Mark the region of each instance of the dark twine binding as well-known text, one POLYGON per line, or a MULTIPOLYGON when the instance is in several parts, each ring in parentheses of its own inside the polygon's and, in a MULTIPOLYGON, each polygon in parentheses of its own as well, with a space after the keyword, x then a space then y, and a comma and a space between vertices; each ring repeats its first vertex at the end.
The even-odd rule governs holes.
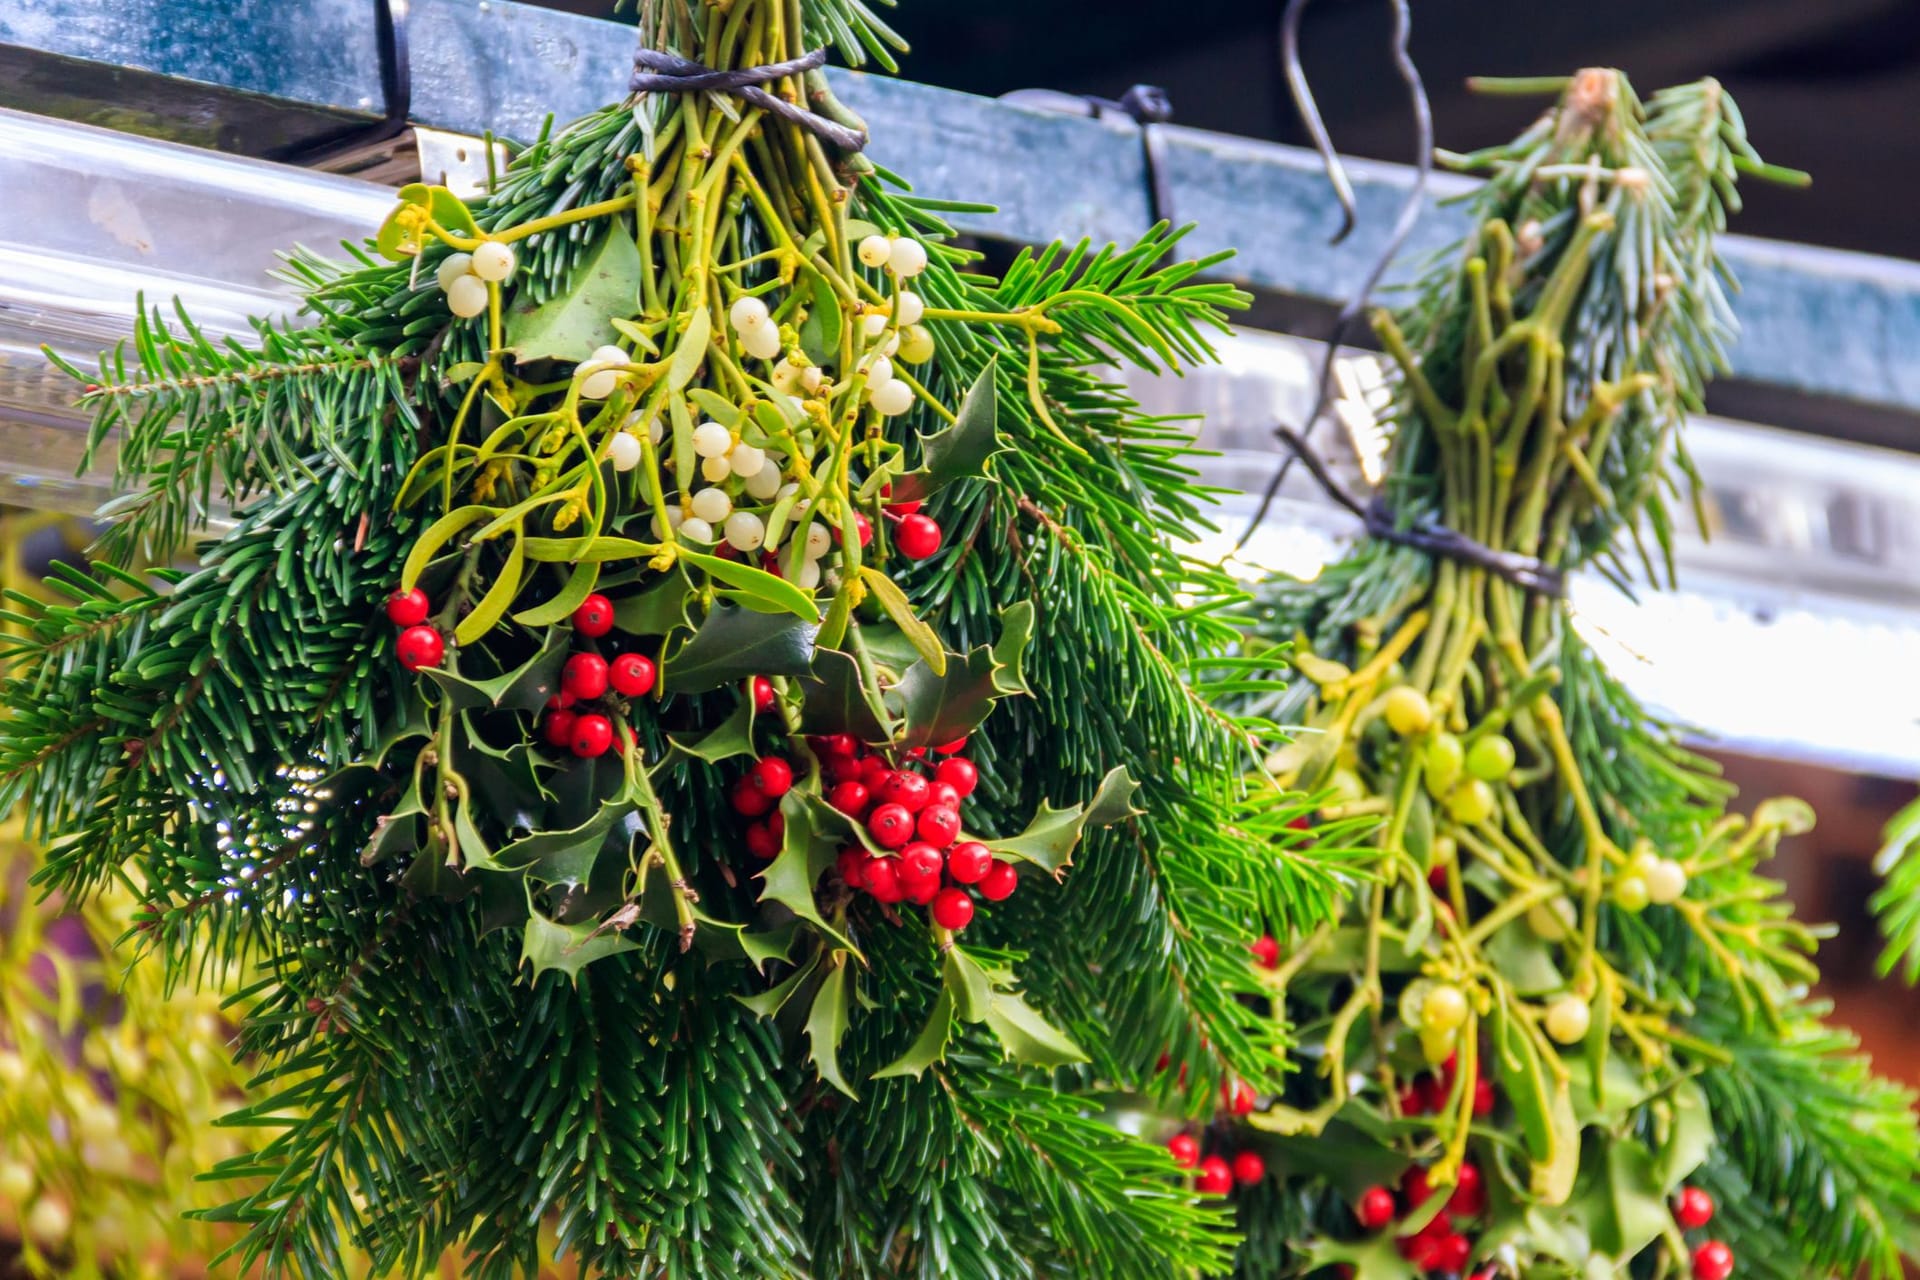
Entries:
POLYGON ((713 68, 692 60, 656 50, 641 48, 634 55, 635 71, 628 86, 633 93, 716 92, 730 94, 814 134, 818 138, 849 153, 861 152, 868 142, 865 132, 844 126, 779 97, 760 86, 817 69, 825 64, 827 53, 824 47, 785 61, 749 68, 726 70, 713 68))

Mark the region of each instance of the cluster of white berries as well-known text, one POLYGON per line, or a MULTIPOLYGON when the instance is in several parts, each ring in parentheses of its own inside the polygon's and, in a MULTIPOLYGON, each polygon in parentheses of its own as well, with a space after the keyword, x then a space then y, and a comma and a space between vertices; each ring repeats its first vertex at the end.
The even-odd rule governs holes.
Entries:
POLYGON ((778 327, 772 323, 768 307, 759 297, 749 295, 738 298, 730 308, 729 319, 740 339, 742 347, 748 355, 764 360, 771 360, 779 357, 783 346, 778 327))
POLYGON ((574 376, 580 380, 580 397, 589 400, 605 400, 614 394, 630 361, 629 355, 620 346, 606 345, 596 349, 576 367, 574 376))
POLYGON ((503 281, 512 275, 516 265, 515 253, 507 244, 487 240, 470 253, 456 252, 446 258, 436 271, 436 281, 446 295, 449 308, 456 317, 469 318, 480 315, 488 306, 488 284, 503 281))

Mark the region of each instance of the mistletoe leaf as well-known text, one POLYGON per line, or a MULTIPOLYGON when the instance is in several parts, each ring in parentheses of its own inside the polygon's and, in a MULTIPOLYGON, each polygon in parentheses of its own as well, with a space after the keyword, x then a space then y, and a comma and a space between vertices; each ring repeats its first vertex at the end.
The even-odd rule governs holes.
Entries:
POLYGON ((568 619, 597 585, 600 569, 600 562, 575 563, 565 585, 548 601, 521 611, 512 616, 515 622, 529 627, 546 626, 568 619))
POLYGON ((570 638, 568 631, 549 628, 539 650, 519 666, 488 679, 474 680, 441 668, 426 668, 421 672, 444 691, 455 711, 464 711, 485 707, 529 712, 540 711, 558 688, 559 673, 569 654, 570 638))
POLYGON ((1020 835, 1000 839, 979 837, 996 855, 1023 860, 1040 867, 1059 878, 1088 826, 1108 826, 1140 812, 1131 802, 1139 784, 1133 781, 1124 766, 1117 766, 1104 776, 1092 800, 1085 806, 1057 808, 1045 803, 1020 835))
POLYGON ((734 604, 717 602, 693 636, 664 662, 663 685, 668 693, 696 693, 718 688, 758 675, 804 675, 810 670, 818 626, 789 614, 766 614, 734 604))
POLYGON ((828 365, 838 361, 840 337, 844 327, 843 314, 835 291, 823 277, 815 276, 812 281, 811 299, 807 315, 797 331, 802 350, 815 365, 828 365))
POLYGON ((519 592, 526 567, 525 543, 516 530, 511 550, 499 574, 482 597, 456 628, 454 637, 457 644, 470 645, 484 636, 499 622, 519 592))
POLYGON ((639 248, 624 221, 614 218, 596 249, 589 254, 570 278, 567 290, 539 304, 533 303, 531 291, 522 291, 505 318, 505 344, 521 362, 552 358, 575 363, 585 360, 597 347, 612 344, 619 335, 609 321, 632 315, 637 307, 642 270, 639 248))
POLYGON ((711 335, 711 318, 704 305, 693 308, 680 342, 675 349, 667 374, 667 384, 673 391, 679 391, 688 385, 704 360, 711 335))
POLYGON ((669 736, 673 746, 686 755, 713 764, 736 756, 753 754, 752 731, 754 704, 751 699, 741 699, 724 722, 701 735, 690 738, 678 735, 669 736))
POLYGON ((891 728, 882 708, 876 707, 872 696, 861 678, 857 662, 849 654, 833 649, 818 649, 815 653, 811 676, 800 683, 804 698, 801 723, 804 732, 817 735, 850 733, 864 743, 881 744, 891 741, 891 728))
POLYGON ((614 626, 623 633, 640 636, 663 636, 692 625, 686 610, 693 588, 686 574, 675 572, 639 593, 614 602, 614 626))
POLYGON ((1581 1137, 1568 1083, 1550 1070, 1528 1027, 1501 1003, 1496 1005, 1489 1019, 1495 1070, 1520 1126, 1523 1142, 1532 1160, 1531 1193, 1549 1206, 1566 1202, 1579 1169, 1581 1137))
POLYGON ((738 590, 767 610, 790 613, 809 622, 818 623, 820 619, 818 606, 811 594, 782 578, 750 565, 719 557, 691 551, 682 546, 677 553, 680 560, 706 573, 712 578, 738 590))
POLYGON ((1616 1260, 1622 1266, 1671 1226, 1672 1219, 1659 1188, 1654 1154, 1638 1141, 1618 1140, 1587 1144, 1581 1177, 1584 1193, 1575 1196, 1567 1211, 1585 1217, 1594 1249, 1616 1260))
POLYGON ((838 1061, 838 1047, 849 1025, 849 997, 851 974, 846 951, 836 951, 827 960, 827 972, 816 994, 804 1029, 810 1043, 809 1056, 820 1076, 849 1097, 857 1099, 858 1095, 845 1078, 838 1061))
POLYGON ((935 1001, 925 1026, 907 1050, 892 1062, 873 1073, 875 1079, 908 1076, 920 1077, 928 1067, 942 1060, 951 1039, 954 1019, 954 999, 944 986, 935 1001))
POLYGON ((532 964, 535 979, 549 970, 562 972, 577 985, 580 970, 595 960, 638 949, 638 945, 617 932, 600 932, 598 924, 591 920, 571 925, 559 924, 532 910, 526 918, 521 965, 532 964))
POLYGON ((926 665, 937 675, 944 675, 947 667, 947 655, 938 638, 929 625, 917 615, 901 588, 882 572, 863 564, 859 570, 861 580, 926 665))
POLYGON ((1703 1164, 1714 1144, 1715 1136, 1711 1114, 1705 1094, 1698 1084, 1686 1079, 1672 1090, 1666 1102, 1672 1112, 1666 1141, 1660 1148, 1655 1174, 1657 1186, 1662 1193, 1670 1193, 1703 1164))
POLYGON ((469 236, 478 235, 479 229, 468 206, 446 186, 411 183, 401 188, 397 194, 397 204, 377 230, 374 240, 375 251, 390 261, 405 261, 420 254, 423 244, 424 227, 410 224, 409 210, 422 211, 447 231, 469 236))
POLYGON ((434 557, 452 538, 477 521, 498 514, 493 508, 480 505, 468 505, 449 512, 433 522, 420 536, 411 548, 402 570, 399 589, 405 591, 415 587, 421 574, 434 557))
POLYGON ((921 500, 956 480, 985 476, 992 458, 1007 449, 997 431, 997 408, 996 357, 990 358, 965 394, 954 422, 938 433, 921 435, 922 466, 918 469, 893 481, 893 501, 921 500))

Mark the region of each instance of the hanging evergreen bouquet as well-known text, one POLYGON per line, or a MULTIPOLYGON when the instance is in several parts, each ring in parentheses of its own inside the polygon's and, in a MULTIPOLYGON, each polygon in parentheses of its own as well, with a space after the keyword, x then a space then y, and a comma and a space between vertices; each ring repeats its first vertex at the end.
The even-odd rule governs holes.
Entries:
POLYGON ((1367 542, 1312 583, 1274 582, 1263 589, 1262 634, 1293 640, 1298 683, 1263 710, 1309 729, 1269 762, 1278 778, 1324 794, 1322 814, 1375 822, 1373 879, 1337 919, 1290 934, 1261 955, 1275 1014, 1298 1031, 1303 1068, 1276 1101, 1221 1137, 1248 1145, 1278 1175, 1243 1194, 1241 1275, 1342 1273, 1377 1280, 1429 1275, 1594 1277, 1895 1275, 1920 1244, 1920 1146, 1910 1094, 1878 1079, 1808 993, 1817 931, 1793 920, 1777 885, 1757 871, 1779 841, 1812 823, 1800 801, 1766 800, 1744 815, 1727 812, 1728 789, 1608 674, 1572 627, 1560 585, 1571 570, 1671 578, 1669 501, 1693 485, 1681 431, 1733 328, 1716 247, 1741 172, 1764 172, 1722 87, 1708 80, 1639 101, 1618 72, 1589 70, 1565 82, 1560 102, 1514 143, 1455 159, 1488 179, 1469 199, 1475 230, 1376 331, 1402 376, 1389 473, 1367 542))
POLYGON ((217 1169, 240 1197, 210 1216, 244 1226, 236 1258, 271 1275, 338 1276, 352 1247, 382 1270, 419 1275, 460 1244, 476 1277, 531 1271, 545 1221, 586 1272, 616 1276, 1161 1276, 1221 1270, 1234 1247, 1222 1210, 1178 1185, 1166 1153, 1090 1117, 1055 1082, 1145 1083, 1197 1115, 1281 1088, 1287 1039, 1260 1011, 1244 941, 1265 928, 1310 928, 1332 910, 1340 859, 1305 846, 1298 801, 1247 768, 1271 749, 1266 722, 1220 711, 1224 695, 1258 686, 1221 611, 1241 600, 1230 579, 1172 550, 1202 519, 1181 427, 1144 418, 1102 372, 1118 359, 1165 369, 1208 356, 1205 335, 1242 296, 1165 259, 1178 237, 1023 253, 999 280, 970 273, 940 214, 862 157, 866 130, 831 95, 822 46, 889 64, 890 33, 856 0, 659 1, 644 7, 634 96, 521 150, 479 201, 413 185, 356 263, 292 259, 313 324, 259 323, 253 344, 211 341, 184 315, 143 314, 134 341, 87 378, 97 446, 114 440, 126 493, 88 570, 61 575, 59 604, 22 603, 0 741, 0 796, 53 842, 44 886, 82 900, 123 879, 141 895, 137 940, 180 981, 255 966, 238 1051, 259 1067, 257 1102, 232 1117, 273 1137, 217 1169), (137 556, 169 553, 226 507, 234 519, 185 572, 135 572, 137 556))

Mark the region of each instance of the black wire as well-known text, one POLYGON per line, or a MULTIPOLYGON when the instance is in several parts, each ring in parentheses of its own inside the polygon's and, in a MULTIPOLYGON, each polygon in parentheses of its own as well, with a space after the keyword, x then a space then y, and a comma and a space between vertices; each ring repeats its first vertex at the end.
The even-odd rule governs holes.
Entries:
MULTIPOLYGON (((1422 78, 1410 53, 1411 17, 1408 0, 1390 0, 1394 16, 1392 49, 1396 71, 1406 87, 1415 126, 1415 176, 1398 213, 1394 229, 1359 286, 1339 312, 1331 328, 1317 374, 1314 403, 1298 448, 1284 459, 1267 486, 1254 515, 1233 550, 1242 550, 1266 516, 1296 457, 1302 457, 1310 447, 1308 441, 1329 408, 1333 385, 1333 367, 1351 326, 1365 310, 1375 289, 1419 221, 1432 169, 1434 143, 1431 107, 1422 78)), ((1308 0, 1289 0, 1283 20, 1283 51, 1287 76, 1300 112, 1306 120, 1336 196, 1346 214, 1346 223, 1332 241, 1337 244, 1353 228, 1355 207, 1352 188, 1322 120, 1298 56, 1298 26, 1308 0)), ((1284 440, 1293 434, 1282 426, 1275 431, 1284 440)))
POLYGON ((860 152, 867 143, 866 133, 834 122, 767 92, 762 85, 823 66, 827 58, 824 47, 785 61, 740 69, 717 69, 679 56, 643 47, 635 52, 630 89, 634 93, 711 91, 728 93, 815 134, 819 138, 848 152, 860 152))

